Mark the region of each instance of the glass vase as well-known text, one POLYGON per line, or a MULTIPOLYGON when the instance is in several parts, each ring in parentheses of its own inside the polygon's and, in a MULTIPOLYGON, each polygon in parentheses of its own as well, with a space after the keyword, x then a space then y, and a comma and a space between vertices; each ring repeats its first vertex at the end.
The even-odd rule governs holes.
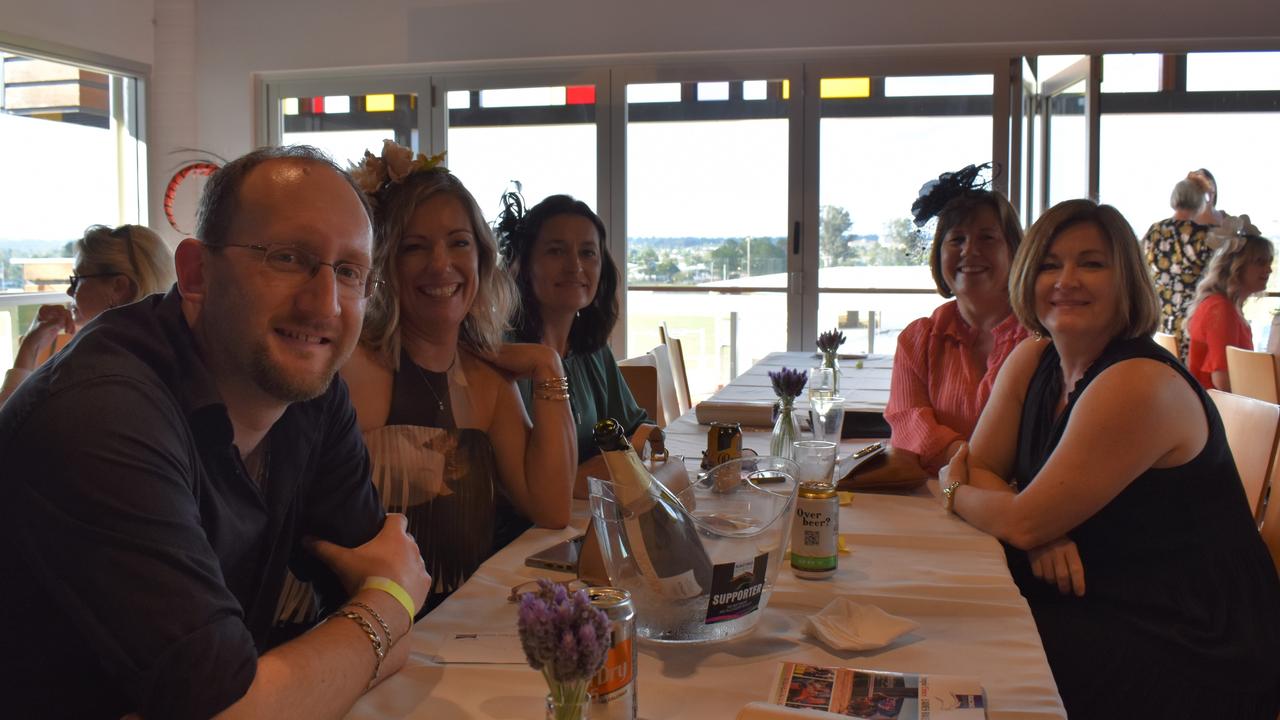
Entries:
POLYGON ((802 439, 799 426, 794 409, 794 398, 780 398, 779 403, 779 412, 772 432, 770 444, 770 455, 791 459, 793 458, 793 443, 802 439))
POLYGON ((590 699, 586 692, 575 694, 570 694, 566 697, 558 700, 554 694, 547 694, 546 699, 545 720, 589 720, 589 713, 590 699))
POLYGON ((839 389, 840 373, 838 355, 837 351, 822 351, 822 367, 831 369, 833 372, 832 389, 834 394, 839 395, 839 389))

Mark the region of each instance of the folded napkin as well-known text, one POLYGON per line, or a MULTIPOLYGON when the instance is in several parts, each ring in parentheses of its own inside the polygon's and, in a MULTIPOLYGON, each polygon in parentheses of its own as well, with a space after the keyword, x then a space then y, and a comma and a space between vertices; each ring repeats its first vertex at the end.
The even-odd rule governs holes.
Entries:
POLYGON ((858 603, 847 597, 837 597, 816 614, 808 618, 806 633, 819 639, 834 649, 845 650, 867 650, 879 648, 887 645, 902 635, 920 627, 917 622, 889 614, 874 605, 858 603))
POLYGON ((753 702, 743 707, 736 716, 736 720, 847 720, 847 716, 821 710, 811 709, 794 708, 762 702, 753 702))

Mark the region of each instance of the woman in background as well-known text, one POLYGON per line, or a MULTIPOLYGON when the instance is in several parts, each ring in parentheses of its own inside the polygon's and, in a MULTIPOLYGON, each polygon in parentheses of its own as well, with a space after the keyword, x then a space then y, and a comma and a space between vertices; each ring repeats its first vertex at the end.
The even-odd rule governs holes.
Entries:
POLYGON ((374 481, 388 510, 406 513, 434 583, 426 608, 431 609, 465 581, 486 558, 529 526, 562 527, 568 522, 577 452, 562 360, 553 349, 541 344, 503 344, 503 334, 513 295, 510 281, 497 267, 497 246, 470 191, 435 158, 427 158, 388 141, 380 159, 369 154, 353 175, 374 205, 374 270, 381 281, 369 302, 360 345, 342 371, 374 464, 374 481), (531 422, 512 379, 530 378, 535 389, 531 422))
POLYGON ((1204 387, 1230 391, 1225 348, 1231 346, 1253 351, 1252 332, 1242 313, 1243 302, 1249 297, 1265 291, 1272 269, 1274 249, 1271 241, 1256 234, 1256 228, 1249 228, 1253 233, 1233 237, 1213 257, 1192 303, 1188 332, 1190 343, 1188 368, 1204 387))
POLYGON ((1274 720, 1280 708, 1280 580, 1255 524, 1216 407, 1193 376, 1151 340, 1160 313, 1153 286, 1129 224, 1113 207, 1072 199, 1049 209, 1032 227, 1014 262, 1010 286, 1015 313, 1037 336, 1019 345, 1004 366, 971 442, 957 453, 940 478, 944 507, 1005 543, 1011 572, 1031 609, 1067 713, 1071 718, 1197 718, 1211 707, 1213 717, 1274 720))
POLYGON ((1211 186, 1207 177, 1194 171, 1174 185, 1170 200, 1174 215, 1151 225, 1144 238, 1145 259, 1152 272, 1156 291, 1160 302, 1160 320, 1159 331, 1177 337, 1180 359, 1187 362, 1190 343, 1184 325, 1198 284, 1214 249, 1220 245, 1220 241, 1211 236, 1210 227, 1194 220, 1205 209, 1211 186))
POLYGON ((954 299, 940 306, 930 317, 915 320, 899 335, 885 417, 892 429, 891 448, 884 462, 864 464, 856 474, 851 486, 905 483, 935 475, 973 431, 1004 359, 1027 334, 1012 313, 1008 292, 1009 264, 1023 238, 1017 213, 1002 194, 984 188, 979 176, 980 167, 970 166, 958 172, 945 174, 925 185, 912 209, 918 227, 936 215, 937 223, 930 249, 930 267, 940 296, 954 299))
POLYGON ((113 229, 102 225, 90 226, 75 244, 75 261, 67 293, 73 299, 70 309, 63 305, 45 305, 40 308, 31 328, 21 341, 11 370, 7 372, 0 393, 0 406, 31 373, 66 341, 58 339, 61 332, 66 339, 105 310, 137 301, 148 295, 168 290, 175 280, 172 251, 155 232, 144 226, 126 224, 113 229))
MULTIPOLYGON (((584 203, 566 195, 552 195, 525 212, 519 195, 511 193, 504 197, 505 210, 497 226, 504 263, 520 295, 511 331, 516 341, 543 343, 562 357, 568 381, 569 400, 575 420, 578 450, 575 495, 586 497, 586 476, 608 477, 591 435, 596 421, 609 417, 618 421, 631 438, 648 439, 657 450, 662 448, 662 433, 637 404, 618 368, 607 341, 618 317, 618 270, 604 244, 606 235, 603 221, 584 203)), ((524 379, 517 382, 526 407, 532 411, 535 403, 531 381, 524 379)))

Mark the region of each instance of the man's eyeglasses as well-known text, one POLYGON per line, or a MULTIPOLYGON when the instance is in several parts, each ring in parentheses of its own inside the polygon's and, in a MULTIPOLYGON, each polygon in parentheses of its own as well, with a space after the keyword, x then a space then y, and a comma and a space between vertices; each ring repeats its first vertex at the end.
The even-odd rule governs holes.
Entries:
POLYGON ((108 272, 104 273, 82 274, 73 274, 68 277, 69 287, 69 294, 73 296, 76 294, 81 283, 85 279, 91 278, 120 276, 126 274, 117 272, 108 272))
POLYGON ((369 298, 377 284, 370 267, 345 261, 325 262, 311 252, 295 246, 281 245, 264 246, 252 244, 220 243, 207 246, 213 249, 228 247, 248 249, 260 253, 265 266, 280 275, 292 277, 300 285, 316 276, 321 266, 328 266, 333 269, 340 293, 353 297, 369 298))

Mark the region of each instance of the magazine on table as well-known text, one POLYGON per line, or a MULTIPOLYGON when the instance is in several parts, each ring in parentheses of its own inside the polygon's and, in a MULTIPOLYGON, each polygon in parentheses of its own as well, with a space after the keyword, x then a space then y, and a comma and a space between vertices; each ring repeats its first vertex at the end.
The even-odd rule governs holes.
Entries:
POLYGON ((974 677, 899 673, 782 662, 770 696, 770 702, 788 707, 826 711, 851 717, 878 720, 978 720, 986 717, 986 697, 979 680, 974 677))

